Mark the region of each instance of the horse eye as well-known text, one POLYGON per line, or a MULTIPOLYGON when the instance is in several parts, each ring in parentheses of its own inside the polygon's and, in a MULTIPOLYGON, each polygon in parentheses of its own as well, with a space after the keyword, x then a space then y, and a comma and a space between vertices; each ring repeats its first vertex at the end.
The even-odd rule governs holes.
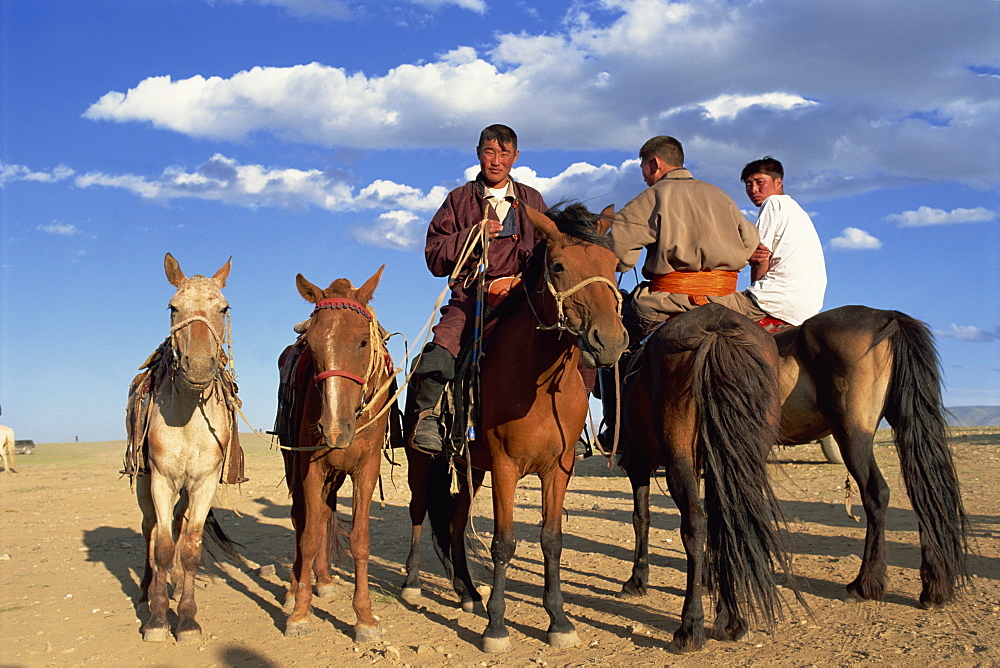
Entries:
POLYGON ((168 305, 168 310, 173 314, 178 312, 178 308, 172 305, 168 305))
POLYGON ((230 309, 231 308, 227 305, 221 309, 221 313, 224 314, 225 314, 229 313, 230 309))
POLYGON ((359 348, 364 348, 368 346, 369 344, 369 340, 367 339, 363 339, 360 343, 359 348))
POLYGON ((551 267, 551 271, 556 273, 564 271, 564 267, 561 262, 554 262, 551 267))

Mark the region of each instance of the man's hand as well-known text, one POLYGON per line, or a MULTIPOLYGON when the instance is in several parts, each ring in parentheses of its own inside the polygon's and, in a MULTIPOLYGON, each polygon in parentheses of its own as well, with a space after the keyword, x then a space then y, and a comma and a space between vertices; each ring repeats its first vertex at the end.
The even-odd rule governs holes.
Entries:
POLYGON ((769 269, 772 255, 770 249, 764 245, 759 243, 757 247, 750 256, 749 261, 751 269, 751 281, 755 282, 764 277, 769 269))
POLYGON ((488 235, 490 239, 496 238, 502 229, 502 224, 500 221, 488 220, 487 231, 488 235))

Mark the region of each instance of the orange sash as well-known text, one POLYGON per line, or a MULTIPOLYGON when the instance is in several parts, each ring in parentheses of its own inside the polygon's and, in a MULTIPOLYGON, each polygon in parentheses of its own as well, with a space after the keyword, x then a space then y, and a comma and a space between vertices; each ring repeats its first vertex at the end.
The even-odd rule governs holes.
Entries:
POLYGON ((655 275, 650 284, 650 291, 655 292, 664 292, 689 295, 693 304, 702 305, 707 303, 706 295, 717 296, 725 296, 736 292, 738 272, 723 270, 705 270, 701 271, 675 271, 667 274, 655 275))

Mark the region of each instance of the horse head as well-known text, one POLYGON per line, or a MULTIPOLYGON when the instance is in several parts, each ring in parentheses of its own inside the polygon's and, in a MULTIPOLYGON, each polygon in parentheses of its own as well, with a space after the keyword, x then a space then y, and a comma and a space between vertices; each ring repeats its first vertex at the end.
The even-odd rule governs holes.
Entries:
POLYGON ((311 283, 299 273, 295 280, 302 298, 315 305, 305 337, 313 357, 316 384, 322 405, 317 426, 326 444, 333 448, 346 448, 354 439, 357 420, 364 410, 369 386, 380 378, 385 353, 374 313, 368 306, 385 268, 384 264, 359 288, 354 288, 350 281, 344 278, 334 280, 325 290, 311 283))
POLYGON ((226 331, 226 315, 230 306, 221 291, 225 285, 231 269, 231 257, 211 278, 201 275, 186 277, 175 258, 168 252, 164 259, 165 272, 169 282, 177 288, 169 303, 171 322, 171 341, 175 356, 174 363, 181 382, 192 390, 204 390, 213 382, 224 362, 223 343, 226 331))
POLYGON ((627 347, 628 338, 620 317, 621 296, 614 279, 618 260, 612 250, 607 234, 613 218, 613 208, 609 207, 598 216, 590 212, 581 204, 573 204, 560 211, 546 215, 525 206, 528 218, 546 242, 542 281, 552 299, 546 300, 542 316, 547 322, 556 321, 549 328, 563 330, 576 336, 584 363, 591 367, 609 366, 614 364, 627 347))

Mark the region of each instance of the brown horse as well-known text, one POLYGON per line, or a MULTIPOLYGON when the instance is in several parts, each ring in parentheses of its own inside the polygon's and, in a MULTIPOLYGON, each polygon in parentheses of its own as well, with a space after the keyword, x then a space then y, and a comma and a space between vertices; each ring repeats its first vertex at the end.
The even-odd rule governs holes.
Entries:
POLYGON ((635 569, 622 591, 625 596, 645 594, 648 564, 649 483, 652 472, 664 465, 670 494, 681 513, 681 536, 687 556, 687 581, 680 625, 673 635, 672 648, 681 652, 701 650, 705 640, 702 597, 706 583, 717 599, 713 635, 720 640, 737 640, 747 632, 749 619, 772 629, 783 608, 772 565, 789 570, 789 559, 779 536, 780 510, 769 481, 766 459, 777 433, 777 349, 771 336, 745 317, 718 304, 708 304, 669 319, 654 332, 628 367, 622 389, 621 464, 631 480, 635 502, 633 521, 637 533, 635 569), (704 477, 704 506, 700 499, 699 478, 704 477))
POLYGON ((138 376, 130 389, 130 418, 128 422, 130 453, 145 462, 125 469, 137 478, 135 483, 147 555, 141 589, 149 604, 150 617, 144 627, 144 641, 159 642, 169 639, 167 579, 173 570, 175 593, 180 590, 176 636, 178 642, 200 639, 202 631, 196 620, 195 574, 201 558, 203 534, 220 539, 225 547, 231 545, 209 515, 235 428, 236 388, 225 367, 227 356, 222 346, 227 334, 226 314, 230 306, 221 291, 230 275, 231 259, 210 278, 200 275, 186 277, 175 259, 168 252, 164 261, 166 277, 177 289, 170 301, 171 325, 170 335, 146 363, 149 371, 138 376))
MULTIPOLYGON (((505 596, 507 569, 515 551, 513 511, 516 483, 527 474, 538 475, 542 489, 541 543, 544 559, 544 606, 549 615, 548 644, 559 648, 579 643, 574 627, 564 613, 560 582, 563 500, 574 465, 574 446, 582 430, 588 406, 587 395, 578 366, 581 357, 591 367, 612 365, 628 343, 619 315, 620 296, 612 278, 617 261, 604 234, 611 220, 599 218, 574 204, 553 219, 529 209, 529 217, 544 240, 535 251, 523 277, 523 290, 507 298, 521 301, 495 328, 486 346, 481 363, 478 423, 467 455, 472 467, 472 490, 462 474, 462 490, 453 498, 448 492, 449 477, 430 479, 432 473, 447 472, 447 466, 425 466, 423 474, 410 476, 414 533, 405 589, 419 591, 417 550, 424 502, 444 498, 446 503, 429 504, 438 549, 449 557, 465 607, 481 600, 468 575, 463 541, 472 497, 488 469, 492 475, 494 533, 491 548, 494 579, 487 607, 489 622, 482 636, 482 649, 490 653, 512 649, 505 623, 505 596)), ((422 457, 410 456, 411 465, 422 457)))
MULTIPOLYGON (((289 432, 281 436, 286 475, 292 499, 291 515, 295 534, 294 559, 288 595, 293 606, 286 623, 285 636, 301 636, 311 631, 312 574, 316 575, 318 592, 322 595, 333 588, 329 552, 337 539, 335 506, 337 493, 349 474, 353 489, 353 524, 350 534, 350 551, 356 568, 353 607, 357 617, 354 627, 356 643, 380 639, 382 630, 372 613, 368 581, 368 564, 370 551, 369 514, 372 495, 379 478, 382 449, 389 439, 391 383, 394 373, 385 345, 385 338, 372 309, 368 305, 383 273, 384 265, 358 289, 345 278, 334 280, 325 290, 313 285, 300 274, 295 279, 301 296, 316 306, 299 345, 294 377, 306 379, 295 393, 289 409, 289 432)), ((294 346, 281 355, 283 366, 294 346)))
MULTIPOLYGON (((798 327, 787 329, 775 335, 780 357, 781 422, 779 443, 787 445, 807 443, 833 432, 848 470, 858 484, 867 518, 864 554, 859 573, 846 589, 856 599, 880 599, 886 590, 885 528, 890 491, 874 459, 873 438, 883 416, 893 428, 903 478, 919 524, 921 548, 921 606, 936 607, 951 601, 967 579, 967 523, 954 464, 946 440, 946 424, 941 399, 939 361, 928 326, 902 313, 859 306, 843 306, 814 316, 798 327)), ((632 577, 623 585, 623 595, 643 595, 648 577, 648 495, 635 494, 636 551, 632 577)))

